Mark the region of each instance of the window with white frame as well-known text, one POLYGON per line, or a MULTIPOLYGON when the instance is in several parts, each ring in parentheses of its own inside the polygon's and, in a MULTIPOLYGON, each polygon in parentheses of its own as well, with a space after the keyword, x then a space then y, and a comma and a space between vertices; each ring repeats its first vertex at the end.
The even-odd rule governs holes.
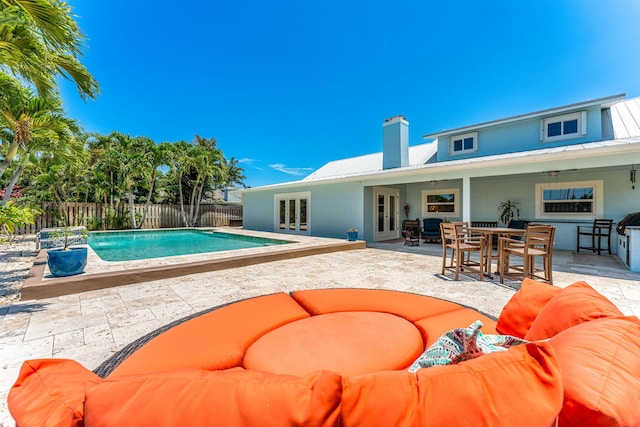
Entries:
POLYGON ((547 184, 536 184, 536 218, 545 219, 592 219, 602 216, 603 210, 603 185, 602 181, 583 181, 581 182, 570 182, 547 184))
POLYGON ((450 145, 450 154, 461 154, 466 153, 473 152, 477 151, 477 146, 478 134, 479 133, 475 132, 463 134, 449 137, 450 145))
POLYGON ((459 207, 459 189, 439 189, 437 190, 424 190, 422 193, 422 217, 459 217, 460 208, 459 207))
POLYGON ((586 135, 586 111, 552 117, 541 120, 541 140, 544 142, 548 142, 565 139, 578 138, 586 135))

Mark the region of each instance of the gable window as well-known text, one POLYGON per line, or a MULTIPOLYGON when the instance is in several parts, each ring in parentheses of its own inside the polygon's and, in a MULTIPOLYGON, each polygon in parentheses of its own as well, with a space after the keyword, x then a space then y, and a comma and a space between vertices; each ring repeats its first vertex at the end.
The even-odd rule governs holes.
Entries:
POLYGON ((460 154, 477 151, 477 142, 478 136, 477 132, 472 132, 474 133, 469 133, 450 137, 450 154, 460 154))
POLYGON ((541 218, 548 219, 552 218, 565 219, 592 219, 602 215, 603 207, 603 189, 602 181, 585 181, 581 182, 571 182, 548 184, 536 184, 536 218, 541 218))
POLYGON ((580 112, 543 119, 541 122, 541 140, 544 142, 548 142, 565 139, 578 138, 586 135, 586 112, 580 112))
POLYGON ((422 192, 422 217, 459 217, 459 189, 443 189, 441 190, 426 190, 422 192))

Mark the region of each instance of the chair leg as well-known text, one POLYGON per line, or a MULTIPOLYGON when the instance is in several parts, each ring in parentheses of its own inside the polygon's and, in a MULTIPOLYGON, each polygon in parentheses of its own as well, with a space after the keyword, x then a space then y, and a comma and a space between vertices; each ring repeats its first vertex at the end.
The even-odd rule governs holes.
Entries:
POLYGON ((447 251, 446 246, 443 246, 443 256, 441 273, 443 276, 445 272, 446 261, 446 257, 447 251))
POLYGON ((456 260, 455 281, 459 280, 459 275, 461 267, 461 263, 464 259, 464 253, 461 254, 461 251, 458 250, 456 256, 457 254, 456 260))

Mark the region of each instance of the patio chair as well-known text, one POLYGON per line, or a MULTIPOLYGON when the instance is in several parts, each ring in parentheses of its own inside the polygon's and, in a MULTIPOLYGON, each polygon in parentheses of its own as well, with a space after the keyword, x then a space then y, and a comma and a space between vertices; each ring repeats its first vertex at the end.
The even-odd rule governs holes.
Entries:
POLYGON ((424 218, 423 221, 423 227, 420 234, 425 244, 428 241, 435 241, 437 242, 441 240, 441 234, 440 225, 443 220, 439 218, 424 218))
POLYGON ((606 238, 608 252, 611 256, 611 234, 613 226, 613 219, 594 219, 592 226, 577 226, 577 247, 576 251, 580 253, 580 249, 586 249, 601 255, 603 237, 606 238), (591 236, 590 246, 581 246, 581 236, 591 236))
POLYGON ((403 229, 402 234, 405 239, 404 245, 415 246, 419 246, 420 237, 412 235, 410 231, 408 230, 404 230, 403 229))
POLYGON ((540 279, 552 284, 552 258, 553 242, 555 231, 555 227, 548 225, 536 225, 528 225, 526 236, 524 242, 518 239, 503 237, 499 238, 499 260, 500 284, 504 283, 504 277, 508 276, 522 278, 540 279), (521 257, 523 260, 521 265, 513 265, 509 262, 511 257, 521 257), (543 269, 536 269, 535 264, 535 257, 542 257, 543 269), (514 274, 510 270, 515 270, 514 274), (541 275, 537 273, 544 273, 541 275))
POLYGON ((445 270, 451 270, 455 272, 454 280, 458 280, 461 272, 468 272, 478 274, 479 280, 484 281, 485 252, 484 243, 485 240, 483 236, 472 235, 469 231, 466 223, 445 223, 440 223, 443 254, 442 267, 441 274, 445 275, 445 270), (478 260, 472 260, 470 256, 472 252, 478 252, 478 260), (447 253, 451 249, 451 255, 449 264, 447 266, 447 253))

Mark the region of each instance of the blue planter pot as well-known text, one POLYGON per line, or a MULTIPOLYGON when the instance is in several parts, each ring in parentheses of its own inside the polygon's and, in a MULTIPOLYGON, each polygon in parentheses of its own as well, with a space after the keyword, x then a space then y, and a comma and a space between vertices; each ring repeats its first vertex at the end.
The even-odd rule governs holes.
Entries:
POLYGON ((87 262, 87 247, 74 247, 67 250, 60 248, 48 250, 48 257, 47 261, 51 274, 56 277, 61 277, 79 274, 83 272, 87 262))
POLYGON ((348 241, 356 241, 357 239, 358 233, 357 231, 351 232, 347 231, 348 241))

